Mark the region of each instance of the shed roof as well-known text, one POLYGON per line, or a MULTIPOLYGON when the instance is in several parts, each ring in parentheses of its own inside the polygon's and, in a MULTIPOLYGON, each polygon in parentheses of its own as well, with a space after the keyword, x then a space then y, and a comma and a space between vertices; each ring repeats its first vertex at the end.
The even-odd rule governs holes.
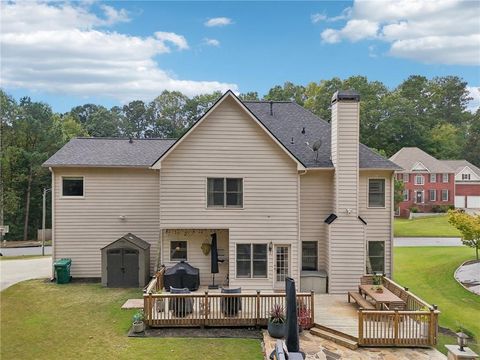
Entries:
POLYGON ((100 250, 102 250, 107 248, 121 240, 124 240, 132 244, 141 249, 145 250, 149 248, 151 244, 147 242, 131 233, 127 233, 120 238, 107 245, 100 250))

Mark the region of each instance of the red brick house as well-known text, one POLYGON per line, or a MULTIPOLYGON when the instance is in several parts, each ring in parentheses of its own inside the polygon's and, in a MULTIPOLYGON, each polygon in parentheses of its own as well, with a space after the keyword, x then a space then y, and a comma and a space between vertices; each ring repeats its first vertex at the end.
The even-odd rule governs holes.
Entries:
POLYGON ((442 162, 451 167, 455 172, 455 208, 480 209, 480 169, 466 160, 443 160, 442 162))
POLYGON ((404 200, 396 211, 396 216, 408 217, 413 209, 419 212, 432 212, 436 206, 454 206, 455 198, 455 170, 449 165, 444 162, 437 159, 418 148, 414 147, 405 147, 400 150, 389 159, 400 166, 405 170, 396 172, 396 178, 404 183, 405 190, 403 194, 404 200))

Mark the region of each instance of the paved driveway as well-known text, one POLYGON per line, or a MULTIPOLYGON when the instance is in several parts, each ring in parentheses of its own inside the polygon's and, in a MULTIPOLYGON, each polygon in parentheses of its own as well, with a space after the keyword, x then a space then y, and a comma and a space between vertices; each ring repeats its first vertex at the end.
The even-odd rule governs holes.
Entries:
MULTIPOLYGON (((1 248, 0 251, 3 255, 4 256, 18 256, 37 255, 41 255, 42 253, 41 247, 20 247, 16 248, 10 247, 4 247, 6 248, 1 248)), ((52 246, 46 246, 45 249, 45 254, 47 255, 51 255, 52 251, 52 246)))
POLYGON ((30 279, 43 278, 50 278, 52 274, 51 271, 52 262, 51 257, 46 257, 44 258, 13 260, 4 260, 0 261, 0 290, 3 290, 12 285, 19 282, 30 279))
POLYGON ((394 247, 411 246, 463 246, 460 238, 448 238, 444 237, 440 238, 430 237, 395 237, 394 240, 394 247))

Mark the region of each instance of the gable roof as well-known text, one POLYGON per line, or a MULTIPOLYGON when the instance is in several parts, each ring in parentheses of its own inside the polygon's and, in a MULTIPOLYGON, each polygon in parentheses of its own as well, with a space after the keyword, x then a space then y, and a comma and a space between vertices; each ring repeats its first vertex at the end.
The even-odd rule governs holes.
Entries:
POLYGON ((163 153, 175 143, 175 140, 167 139, 133 139, 131 143, 129 139, 107 138, 73 138, 42 165, 45 167, 141 167, 147 168, 151 166, 162 152, 163 153))
POLYGON ((454 170, 456 174, 460 172, 466 167, 470 168, 476 175, 480 177, 480 168, 479 168, 466 160, 439 160, 454 170))
MULTIPOLYGON (((192 126, 184 135, 177 140, 165 139, 134 139, 131 144, 128 139, 96 138, 79 138, 73 139, 43 164, 43 166, 54 167, 66 166, 73 167, 86 166, 109 167, 152 167, 176 147, 221 101, 230 96, 242 106, 245 110, 265 131, 297 164, 299 168, 322 169, 333 169, 333 164, 331 160, 331 127, 329 123, 321 119, 308 110, 293 102, 247 101, 242 102, 229 90, 199 119, 192 126), (312 149, 312 145, 319 140, 321 144, 317 155, 312 149), (271 105, 273 114, 269 114, 271 105)), ((365 169, 376 169, 401 170, 400 166, 378 154, 363 144, 359 144, 359 167, 365 169)))
POLYGON ((416 147, 404 147, 391 157, 389 159, 404 168, 406 172, 412 172, 414 166, 420 163, 427 168, 430 173, 450 173, 454 172, 449 166, 420 149, 416 147))
POLYGON ((132 244, 141 249, 147 250, 146 249, 150 248, 151 244, 147 242, 131 233, 127 233, 118 239, 100 249, 102 250, 109 247, 114 244, 120 241, 126 241, 132 244))

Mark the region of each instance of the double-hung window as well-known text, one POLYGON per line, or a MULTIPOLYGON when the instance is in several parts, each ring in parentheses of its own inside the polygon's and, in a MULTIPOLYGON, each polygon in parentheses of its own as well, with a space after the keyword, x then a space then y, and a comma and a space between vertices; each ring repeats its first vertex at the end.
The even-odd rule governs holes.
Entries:
POLYGON ((367 264, 367 273, 385 273, 385 241, 368 241, 368 260, 369 264, 367 264))
POLYGON ((267 271, 268 257, 267 244, 236 244, 236 278, 267 278, 267 271))
POLYGON ((433 173, 431 174, 430 175, 430 182, 432 183, 436 183, 437 179, 436 181, 437 177, 437 174, 433 173))
POLYGON ((405 183, 409 182, 409 173, 404 173, 403 176, 403 182, 405 183))
POLYGON ((448 190, 443 190, 441 191, 442 201, 448 201, 449 199, 449 194, 448 190))
POLYGON ((239 208, 243 207, 243 179, 239 178, 207 178, 207 207, 234 208, 239 208))
POLYGON ((429 200, 432 202, 436 201, 436 190, 432 189, 430 190, 429 191, 429 200))
POLYGON ((385 179, 369 179, 368 194, 368 207, 385 207, 385 179))
POLYGON ((404 190, 403 191, 403 201, 408 201, 409 199, 409 191, 410 190, 406 189, 404 190))
POLYGON ((317 270, 318 258, 318 243, 315 241, 303 241, 302 244, 302 270, 307 271, 317 270))
POLYGON ((424 176, 419 174, 415 175, 415 185, 424 185, 424 176))
POLYGON ((443 174, 442 181, 444 183, 448 183, 449 181, 449 174, 447 173, 445 174, 443 174))
POLYGON ((84 195, 84 178, 82 177, 62 177, 62 196, 65 197, 83 197, 84 195))

